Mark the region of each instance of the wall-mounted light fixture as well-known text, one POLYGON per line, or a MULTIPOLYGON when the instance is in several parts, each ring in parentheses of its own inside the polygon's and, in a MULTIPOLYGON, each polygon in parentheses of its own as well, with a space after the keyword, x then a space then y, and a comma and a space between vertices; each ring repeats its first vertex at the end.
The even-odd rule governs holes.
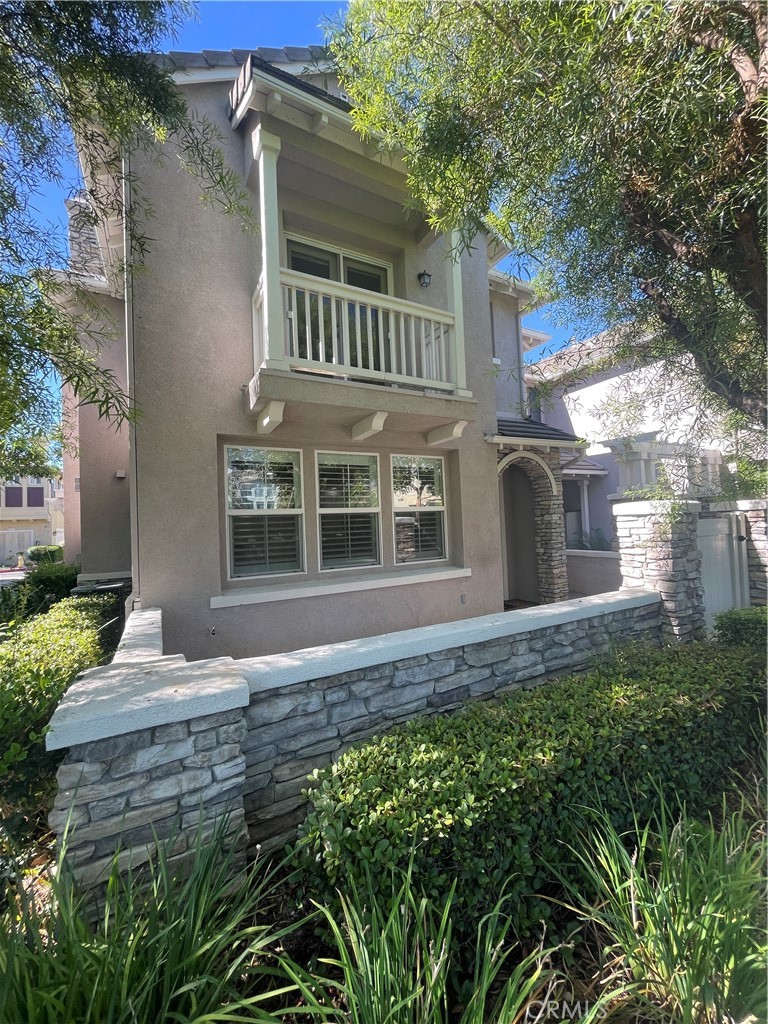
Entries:
POLYGON ((429 288, 431 284, 432 275, 425 270, 417 274, 417 278, 422 288, 429 288))

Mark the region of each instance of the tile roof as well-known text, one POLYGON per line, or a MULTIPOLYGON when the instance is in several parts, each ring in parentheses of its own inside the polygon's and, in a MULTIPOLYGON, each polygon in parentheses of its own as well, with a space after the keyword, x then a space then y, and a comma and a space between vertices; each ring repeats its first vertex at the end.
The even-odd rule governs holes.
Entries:
POLYGON ((579 440, 577 436, 534 420, 501 416, 497 419, 497 434, 504 437, 527 438, 538 440, 564 441, 573 442, 579 440))

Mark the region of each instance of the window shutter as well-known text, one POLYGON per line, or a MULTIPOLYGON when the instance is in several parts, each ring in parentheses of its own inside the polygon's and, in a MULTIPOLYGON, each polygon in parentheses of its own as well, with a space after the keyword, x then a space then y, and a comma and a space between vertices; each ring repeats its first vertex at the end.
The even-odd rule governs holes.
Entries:
POLYGON ((295 515, 283 516, 249 516, 233 517, 231 521, 232 576, 245 576, 301 570, 300 517, 295 515))
POLYGON ((322 568, 329 568, 360 565, 374 565, 379 563, 378 538, 378 516, 374 512, 360 514, 328 514, 320 516, 322 559, 322 568))

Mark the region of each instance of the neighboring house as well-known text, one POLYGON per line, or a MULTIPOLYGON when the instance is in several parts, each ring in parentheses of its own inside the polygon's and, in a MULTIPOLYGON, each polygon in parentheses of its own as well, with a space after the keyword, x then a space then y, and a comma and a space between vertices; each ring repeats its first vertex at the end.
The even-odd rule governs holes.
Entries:
POLYGON ((530 288, 493 269, 505 252, 482 234, 457 262, 451 258, 457 239, 435 235, 409 201, 402 161, 353 133, 347 104, 333 77, 304 70, 318 54, 312 47, 280 50, 174 53, 164 56, 191 108, 218 126, 227 163, 243 175, 258 222, 258 233, 243 233, 235 220, 200 205, 196 181, 172 160, 159 164, 153 153, 132 155, 130 172, 153 208, 145 266, 130 280, 127 303, 113 279, 122 254, 121 224, 116 220, 89 234, 71 203, 73 261, 82 267, 82 280, 124 327, 100 355, 126 385, 141 410, 137 425, 114 432, 87 407, 77 411, 79 457, 65 457, 65 486, 79 488, 78 524, 67 524, 68 558, 80 558, 83 581, 130 576, 134 605, 162 607, 166 651, 193 658, 274 653, 490 613, 521 603, 556 601, 568 597, 560 465, 577 453, 574 434, 525 420, 522 351, 540 341, 523 335, 519 317, 533 298, 530 288))
POLYGON ((611 501, 665 482, 680 496, 696 497, 719 492, 722 455, 718 448, 695 449, 669 436, 672 429, 679 435, 685 431, 685 416, 678 416, 674 424, 666 422, 667 412, 654 397, 658 390, 658 367, 620 363, 604 369, 608 347, 606 334, 570 346, 525 368, 529 399, 534 415, 546 424, 574 433, 587 441, 586 455, 563 463, 563 487, 567 544, 570 549, 611 541, 611 501))
POLYGON ((0 559, 3 564, 16 561, 19 553, 34 545, 62 544, 64 540, 63 490, 59 479, 28 476, 0 482, 0 559))

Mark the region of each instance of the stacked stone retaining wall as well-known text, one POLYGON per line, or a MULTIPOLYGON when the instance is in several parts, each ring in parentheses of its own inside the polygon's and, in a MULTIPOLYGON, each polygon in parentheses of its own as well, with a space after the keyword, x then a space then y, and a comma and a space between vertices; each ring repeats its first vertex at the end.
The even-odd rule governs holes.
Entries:
POLYGON ((305 812, 308 775, 329 763, 352 743, 415 717, 446 710, 514 688, 535 686, 551 677, 580 669, 615 644, 638 638, 659 641, 661 605, 657 594, 626 591, 471 619, 235 663, 229 658, 188 664, 181 656, 162 656, 160 611, 133 612, 113 664, 88 672, 70 688, 54 716, 47 738, 48 749, 69 749, 58 775, 59 789, 50 824, 59 837, 67 832, 67 859, 79 883, 87 889, 103 885, 117 853, 119 867, 140 866, 154 857, 158 842, 166 843, 177 861, 188 857, 201 830, 204 839, 224 817, 227 821, 226 841, 238 850, 245 846, 244 823, 251 847, 277 848, 290 839, 305 812))
POLYGON ((483 699, 508 690, 537 685, 552 677, 583 669, 596 655, 607 653, 613 644, 634 639, 659 640, 660 610, 658 595, 613 594, 479 618, 298 652, 237 662, 252 693, 246 715, 249 730, 242 744, 246 759, 244 803, 251 845, 271 850, 289 840, 306 811, 307 775, 332 762, 348 745, 416 717, 453 709, 470 700, 483 699))
POLYGON ((185 859, 199 837, 204 842, 220 820, 223 838, 237 842, 244 825, 243 795, 245 759, 239 746, 246 732, 242 708, 133 732, 73 747, 57 773, 58 794, 48 823, 57 834, 67 833, 67 859, 77 882, 88 889, 107 880, 116 854, 119 866, 138 867, 154 856, 158 842, 169 842, 172 863, 185 859))

